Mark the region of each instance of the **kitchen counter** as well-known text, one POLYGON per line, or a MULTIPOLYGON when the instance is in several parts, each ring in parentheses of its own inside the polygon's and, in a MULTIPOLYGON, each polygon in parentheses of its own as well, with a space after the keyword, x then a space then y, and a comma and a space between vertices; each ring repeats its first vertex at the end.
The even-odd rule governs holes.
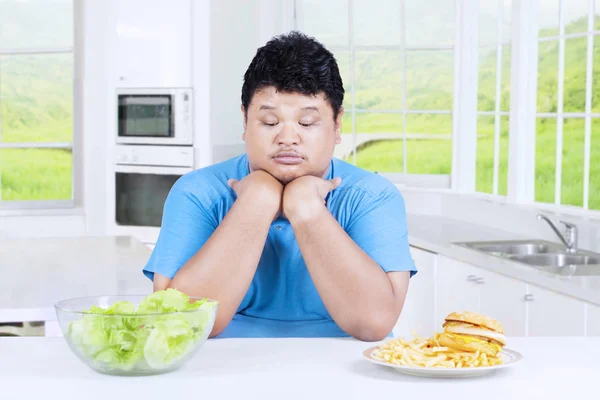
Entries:
POLYGON ((144 377, 118 377, 99 374, 85 365, 70 351, 62 338, 0 338, 0 385, 2 392, 24 399, 54 398, 67 399, 148 398, 259 399, 344 399, 457 399, 474 398, 490 400, 499 399, 588 398, 597 397, 597 378, 600 371, 600 338, 510 338, 508 347, 523 353, 524 359, 514 366, 475 378, 451 379, 438 379, 414 377, 401 374, 390 368, 376 365, 362 359, 362 350, 375 345, 351 339, 210 339, 195 357, 179 370, 169 374, 144 377))
POLYGON ((600 306, 600 276, 561 276, 521 264, 486 254, 454 244, 458 242, 507 240, 536 239, 535 237, 521 235, 492 228, 439 216, 408 214, 407 219, 410 245, 470 264, 487 270, 532 284, 600 306))
POLYGON ((57 320, 53 306, 56 302, 64 299, 96 295, 133 294, 148 294, 152 292, 152 283, 143 275, 142 270, 151 252, 144 244, 132 237, 103 237, 51 238, 0 239, 0 268, 2 275, 0 282, 0 322, 49 321, 57 320))

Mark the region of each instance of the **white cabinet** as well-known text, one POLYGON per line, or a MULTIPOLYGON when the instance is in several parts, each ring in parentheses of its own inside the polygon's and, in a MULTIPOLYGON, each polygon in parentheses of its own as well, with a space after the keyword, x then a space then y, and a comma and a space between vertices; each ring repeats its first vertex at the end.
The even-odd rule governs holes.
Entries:
POLYGON ((585 306, 583 302, 533 285, 529 285, 528 318, 528 336, 583 336, 585 333, 585 306))
POLYGON ((587 321, 586 325, 587 327, 586 332, 586 336, 600 336, 600 307, 595 305, 587 304, 587 321))
POLYGON ((501 322, 504 328, 506 336, 525 336, 527 323, 527 304, 525 296, 527 292, 527 283, 513 279, 494 273, 483 270, 477 273, 479 279, 477 281, 479 288, 479 312, 490 316, 501 322))
POLYGON ((503 326, 507 337, 526 336, 600 336, 600 307, 545 289, 447 257, 420 249, 411 246, 411 253, 419 271, 411 280, 404 308, 394 331, 394 335, 412 338, 414 329, 419 336, 427 336, 443 330, 442 325, 446 316, 453 311, 472 311, 482 313, 498 320, 503 326))
POLYGON ((115 1, 115 23, 116 35, 112 38, 116 41, 115 48, 116 87, 192 87, 191 70, 192 31, 191 20, 192 10, 191 0, 128 0, 126 1, 115 1))
POLYGON ((414 337, 413 330, 420 336, 431 336, 434 332, 435 327, 434 314, 435 272, 437 255, 433 253, 413 247, 411 247, 411 254, 418 270, 417 274, 411 278, 404 305, 398 321, 393 331, 394 336, 400 336, 409 339, 414 337))
POLYGON ((478 301, 478 293, 479 285, 475 283, 478 274, 482 270, 468 264, 446 257, 439 255, 436 282, 436 300, 435 313, 436 329, 442 330, 442 324, 446 316, 450 313, 456 311, 470 311, 477 312, 479 308, 478 301))

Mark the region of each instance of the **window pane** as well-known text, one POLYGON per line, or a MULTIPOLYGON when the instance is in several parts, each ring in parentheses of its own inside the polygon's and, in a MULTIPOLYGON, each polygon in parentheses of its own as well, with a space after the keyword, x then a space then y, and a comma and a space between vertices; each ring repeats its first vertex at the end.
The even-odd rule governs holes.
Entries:
POLYGON ((0 174, 1 200, 72 200, 72 151, 67 149, 0 149, 0 174))
POLYGON ((550 41, 548 42, 540 42, 538 49, 538 67, 537 100, 537 112, 557 112, 557 96, 558 86, 557 82, 558 68, 558 41, 550 41))
POLYGON ((402 43, 401 2, 396 0, 353 0, 353 19, 354 41, 354 45, 399 45, 402 43))
POLYGON ((357 134, 385 134, 402 135, 402 114, 388 113, 357 113, 356 118, 356 130, 357 134))
MULTIPOLYGON (((357 149, 357 166, 371 171, 380 172, 403 172, 403 140, 376 140, 366 143, 357 149)), ((347 162, 352 162, 351 157, 347 162)))
POLYGON ((580 118, 578 119, 565 119, 563 130, 562 166, 561 189, 561 204, 583 207, 583 183, 584 151, 584 119, 580 118))
POLYGON ((477 121, 477 136, 476 159, 476 192, 493 194, 494 153, 494 116, 489 116, 479 115, 477 121))
POLYGON ((452 115, 444 114, 408 114, 406 117, 406 129, 407 133, 421 136, 424 135, 446 135, 451 138, 453 127, 453 119, 452 115))
POLYGON ((535 200, 539 202, 554 203, 555 197, 555 172, 556 150, 556 118, 538 118, 536 125, 536 151, 535 162, 536 166, 535 175, 535 200))
POLYGON ((538 17, 539 37, 550 36, 557 36, 559 31, 559 0, 540 0, 539 2, 538 17))
POLYGON ((382 51, 372 52, 357 52, 355 56, 355 88, 356 109, 362 109, 397 110, 402 108, 402 53, 397 51, 382 51))
POLYGON ((455 40, 455 0, 422 0, 420 1, 405 1, 406 43, 409 46, 423 46, 432 45, 436 46, 447 45, 452 45, 455 40))
POLYGON ((477 158, 476 162, 477 166, 476 173, 476 190, 480 192, 494 194, 493 190, 495 142, 495 125, 497 121, 500 135, 499 139, 498 170, 498 188, 497 195, 507 196, 508 170, 509 123, 508 116, 499 116, 478 116, 477 158))
POLYGON ((352 102, 352 94, 351 96, 352 84, 350 74, 350 53, 341 51, 335 53, 335 56, 342 79, 345 92, 343 106, 347 112, 351 112, 352 102))
MULTIPOLYGON (((402 138, 402 114, 382 113, 356 113, 356 143, 358 148, 373 140, 394 139, 402 138)), ((352 134, 352 122, 351 113, 344 115, 342 130, 342 142, 336 146, 334 155, 338 158, 345 159, 349 162, 353 163, 352 153, 353 149, 352 134)))
POLYGON ((500 9, 500 5, 502 5, 502 35, 500 39, 500 43, 506 43, 510 41, 511 35, 511 22, 512 0, 498 1, 482 1, 479 5, 479 45, 494 45, 499 43, 498 32, 498 21, 500 9))
POLYGON ((494 111, 495 107, 496 79, 497 47, 493 46, 493 47, 479 48, 479 60, 478 83, 478 111, 494 111))
POLYGON ((352 127, 352 111, 350 108, 346 108, 344 112, 342 119, 342 129, 341 133, 344 134, 350 134, 353 132, 352 127))
POLYGON ((0 0, 0 49, 13 49, 51 47, 73 47, 73 11, 72 0, 31 0, 27 1, 9 0, 0 0))
POLYGON ((500 144, 499 159, 498 182, 498 194, 505 196, 507 195, 508 179, 508 170, 509 148, 509 134, 510 122, 508 116, 500 116, 500 144))
POLYGON ((588 204, 590 209, 600 210, 600 162, 596 162, 600 159, 600 119, 592 119, 592 131, 590 155, 590 166, 589 189, 589 197, 588 204))
POLYGON ((73 72, 73 54, 63 55, 34 55, 0 56, 0 89, 1 141, 6 142, 72 142, 73 72))
POLYGON ((585 112, 585 93, 586 77, 587 37, 569 39, 565 40, 565 58, 564 81, 564 87, 563 108, 564 112, 585 112))
POLYGON ((565 33, 567 34, 571 33, 588 32, 588 20, 589 0, 569 0, 567 1, 563 0, 563 13, 565 24, 565 33))
POLYGON ((407 67, 407 78, 406 87, 407 109, 416 110, 452 110, 453 106, 453 87, 454 83, 453 52, 449 51, 410 51, 406 53, 407 67))
MULTIPOLYGON (((600 112, 600 79, 597 78, 600 77, 600 36, 594 36, 593 66, 592 95, 592 112, 600 112)), ((597 6, 600 7, 600 4, 597 6)), ((599 19, 600 22, 600 16, 599 19)))
POLYGON ((595 13, 594 20, 594 30, 600 30, 600 0, 595 0, 594 13, 595 13))
POLYGON ((501 111, 510 111, 510 99, 511 77, 511 45, 506 45, 502 47, 502 64, 501 62, 502 74, 500 108, 501 111))
POLYGON ((302 0, 298 1, 301 14, 300 22, 301 20, 301 30, 308 35, 313 36, 326 46, 349 46, 348 21, 348 0, 330 0, 326 1, 314 0, 302 0))
POLYGON ((453 124, 452 115, 422 114, 410 114, 406 116, 406 123, 407 139, 407 172, 416 174, 420 173, 427 174, 449 174, 451 169, 452 151, 452 131, 453 124))
POLYGON ((416 139, 407 141, 407 172, 413 174, 442 174, 447 175, 451 173, 452 157, 452 140, 448 139, 416 139))

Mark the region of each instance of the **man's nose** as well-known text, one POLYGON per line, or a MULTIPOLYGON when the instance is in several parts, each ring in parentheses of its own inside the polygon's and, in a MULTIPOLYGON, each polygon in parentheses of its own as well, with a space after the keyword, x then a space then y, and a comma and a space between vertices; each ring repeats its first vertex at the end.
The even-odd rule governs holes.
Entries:
POLYGON ((284 123, 279 133, 277 138, 278 144, 283 145, 295 145, 300 142, 300 138, 297 131, 295 126, 291 123, 284 123))

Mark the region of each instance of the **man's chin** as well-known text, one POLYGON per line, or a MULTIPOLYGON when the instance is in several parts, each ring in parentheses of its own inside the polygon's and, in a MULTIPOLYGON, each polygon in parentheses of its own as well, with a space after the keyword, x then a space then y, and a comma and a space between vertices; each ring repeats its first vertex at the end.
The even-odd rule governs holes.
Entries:
POLYGON ((273 176, 284 186, 291 182, 297 178, 301 176, 304 176, 304 174, 296 174, 292 175, 282 175, 284 176, 278 175, 273 176))

